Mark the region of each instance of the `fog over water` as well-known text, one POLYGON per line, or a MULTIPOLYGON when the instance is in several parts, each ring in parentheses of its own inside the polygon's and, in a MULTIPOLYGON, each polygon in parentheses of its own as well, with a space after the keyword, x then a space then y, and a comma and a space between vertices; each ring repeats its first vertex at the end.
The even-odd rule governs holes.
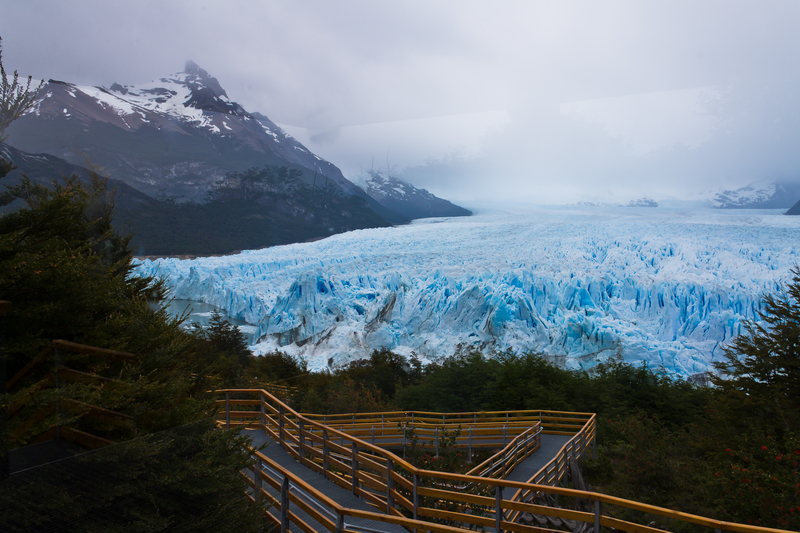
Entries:
POLYGON ((229 95, 249 110, 263 112, 315 152, 338 165, 351 180, 365 169, 386 167, 437 194, 459 201, 482 199, 538 202, 625 201, 647 195, 657 199, 696 197, 721 187, 735 188, 757 180, 800 181, 800 80, 797 67, 800 53, 800 2, 707 1, 415 2, 214 2, 201 0, 139 1, 134 4, 89 0, 0 1, 0 30, 6 67, 39 77, 92 85, 147 82, 180 70, 190 58, 218 79, 229 95))

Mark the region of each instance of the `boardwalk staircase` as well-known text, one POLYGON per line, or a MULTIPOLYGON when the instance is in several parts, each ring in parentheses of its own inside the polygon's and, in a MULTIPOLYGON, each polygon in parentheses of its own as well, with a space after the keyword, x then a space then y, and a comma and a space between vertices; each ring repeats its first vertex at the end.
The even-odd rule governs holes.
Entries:
POLYGON ((656 533, 664 531, 652 525, 654 517, 684 527, 694 525, 718 532, 767 533, 779 530, 725 522, 566 486, 570 466, 594 450, 596 438, 596 414, 547 411, 525 411, 458 413, 398 412, 321 415, 300 414, 266 390, 231 389, 218 391, 226 396, 218 401, 226 417, 218 422, 221 427, 238 428, 253 436, 254 445, 267 445, 262 449, 253 448, 254 467, 246 474, 251 487, 251 499, 266 499, 270 505, 269 518, 280 531, 390 533, 404 531, 461 532, 465 530, 506 531, 529 533, 548 531, 624 531, 634 533, 656 533), (440 435, 461 428, 455 444, 472 458, 473 451, 482 447, 500 450, 465 474, 419 469, 402 457, 409 446, 409 428, 425 439, 435 454, 440 435), (614 517, 610 507, 641 518, 635 522, 614 517), (530 516, 547 517, 550 528, 531 524, 530 516), (574 510, 558 506, 559 499, 576 503, 574 510), (553 441, 561 445, 552 450, 553 441))

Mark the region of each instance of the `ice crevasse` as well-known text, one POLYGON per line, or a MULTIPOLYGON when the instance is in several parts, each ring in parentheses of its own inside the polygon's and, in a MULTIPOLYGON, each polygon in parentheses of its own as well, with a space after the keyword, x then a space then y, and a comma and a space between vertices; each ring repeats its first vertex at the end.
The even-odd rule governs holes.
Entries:
POLYGON ((428 219, 406 226, 349 232, 320 241, 192 260, 162 259, 139 262, 135 274, 167 276, 175 297, 208 302, 258 327, 256 354, 278 349, 307 359, 312 369, 347 363, 384 347, 409 356, 412 352, 429 361, 477 348, 485 352, 507 349, 541 352, 567 368, 588 368, 619 353, 626 361, 641 362, 686 376, 707 371, 722 355, 721 348, 742 331, 742 319, 758 317, 764 294, 775 292, 787 280, 800 252, 800 217, 785 217, 774 211, 669 210, 641 208, 538 208, 534 209, 485 211, 468 218, 428 219))

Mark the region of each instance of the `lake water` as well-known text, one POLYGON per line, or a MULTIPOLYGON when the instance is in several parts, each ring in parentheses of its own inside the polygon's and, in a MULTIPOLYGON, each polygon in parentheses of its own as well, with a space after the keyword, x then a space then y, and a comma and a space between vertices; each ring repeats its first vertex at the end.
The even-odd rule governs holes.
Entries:
POLYGON ((175 317, 180 316, 188 311, 189 315, 183 323, 183 327, 187 329, 191 328, 193 323, 197 323, 204 327, 208 326, 214 311, 216 311, 226 320, 237 327, 246 337, 248 344, 254 344, 254 336, 258 327, 242 320, 230 317, 224 309, 205 303, 191 300, 175 299, 168 303, 165 307, 168 314, 175 317))

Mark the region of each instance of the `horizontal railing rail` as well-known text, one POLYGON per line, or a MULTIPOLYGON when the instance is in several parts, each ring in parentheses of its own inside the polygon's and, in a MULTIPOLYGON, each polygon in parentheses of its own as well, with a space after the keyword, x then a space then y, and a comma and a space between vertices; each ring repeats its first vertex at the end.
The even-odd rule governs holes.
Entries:
POLYGON ((111 378, 67 368, 63 352, 86 355, 104 360, 133 361, 137 356, 131 353, 85 345, 63 340, 53 340, 12 377, 6 383, 7 390, 11 390, 31 376, 33 369, 44 365, 52 357, 53 365, 42 378, 40 373, 31 385, 19 389, 6 409, 7 439, 12 443, 27 442, 34 444, 55 439, 63 439, 88 448, 97 448, 113 444, 112 440, 82 431, 67 424, 71 419, 74 424, 78 419, 89 418, 102 422, 105 426, 128 427, 133 432, 135 422, 132 416, 70 397, 61 391, 66 384, 94 385, 129 389, 132 385, 111 378))
POLYGON ((437 413, 371 413, 332 417, 300 414, 265 391, 245 389, 223 389, 226 419, 219 425, 262 429, 300 463, 360 497, 377 509, 375 513, 343 507, 258 451, 253 451, 256 464, 249 479, 253 498, 268 498, 275 512, 269 516, 282 531, 290 531, 290 523, 306 533, 315 530, 292 509, 300 509, 329 532, 362 531, 367 533, 381 531, 346 523, 345 517, 359 518, 402 526, 411 530, 455 533, 471 528, 525 533, 544 530, 516 522, 520 513, 528 513, 585 522, 594 526, 595 533, 603 526, 633 533, 658 533, 660 529, 619 519, 603 513, 603 506, 613 506, 715 529, 743 533, 777 533, 781 530, 722 521, 597 493, 560 487, 556 485, 566 474, 569 460, 582 458, 596 439, 596 415, 589 413, 569 413, 550 411, 526 411, 495 413, 458 413, 454 415, 437 413), (492 424, 507 417, 509 425, 515 416, 534 419, 529 427, 515 436, 500 452, 465 475, 420 469, 390 451, 357 436, 364 427, 381 422, 381 429, 402 419, 411 418, 411 422, 434 425, 444 420, 445 427, 461 424, 471 416, 473 424, 481 416, 492 424), (555 456, 527 482, 510 481, 492 464, 492 459, 504 458, 507 465, 515 465, 530 451, 532 438, 547 432, 572 436, 555 456), (592 513, 529 503, 531 498, 542 493, 585 500, 591 503, 592 513), (230 396, 259 394, 256 400, 230 396))

